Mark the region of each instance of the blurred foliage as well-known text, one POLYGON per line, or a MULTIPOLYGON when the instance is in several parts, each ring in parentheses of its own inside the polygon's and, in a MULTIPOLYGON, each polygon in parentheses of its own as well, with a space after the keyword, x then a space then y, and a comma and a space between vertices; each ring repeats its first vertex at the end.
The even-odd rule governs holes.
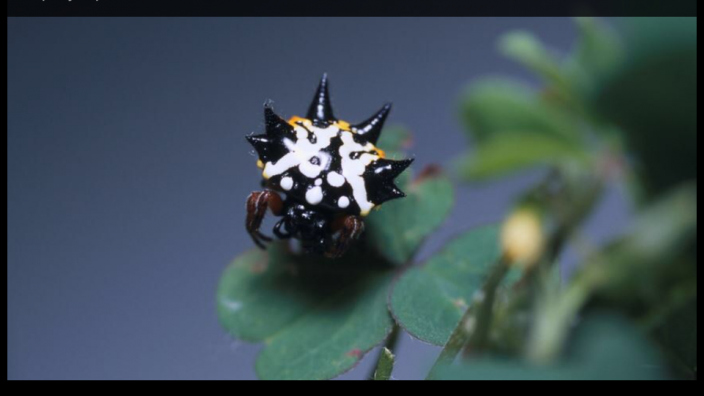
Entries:
MULTIPOLYGON (((475 150, 459 160, 458 173, 469 181, 494 178, 537 165, 549 168, 544 181, 525 193, 516 203, 517 208, 529 207, 540 216, 547 242, 542 262, 533 270, 528 270, 514 289, 499 298, 494 311, 493 337, 504 342, 492 349, 494 355, 521 358, 507 361, 473 361, 471 368, 450 371, 464 378, 480 378, 491 373, 526 378, 643 378, 641 374, 613 365, 611 370, 591 371, 588 366, 556 364, 570 347, 574 323, 581 314, 607 309, 621 313, 658 346, 668 366, 653 378, 669 375, 696 379, 696 18, 617 18, 620 33, 594 18, 576 18, 579 40, 565 57, 547 48, 528 31, 507 32, 499 41, 499 51, 534 72, 543 84, 538 90, 512 80, 493 77, 472 83, 461 98, 461 114, 475 150), (628 186, 638 209, 629 231, 602 248, 594 247, 586 256, 576 275, 564 285, 554 282, 551 269, 563 248, 578 234, 582 221, 589 216, 605 188, 620 184, 628 186)), ((609 355, 612 362, 631 355, 616 348, 609 355)))
POLYGON ((635 166, 643 183, 644 193, 651 199, 664 190, 696 177, 696 85, 697 81, 696 18, 636 18, 623 20, 625 44, 629 50, 626 60, 621 66, 597 74, 594 92, 590 99, 600 116, 613 122, 622 129, 637 162, 635 166))
POLYGON ((582 161, 588 159, 576 126, 570 118, 548 103, 535 100, 534 93, 524 84, 515 81, 493 78, 484 80, 472 85, 463 98, 463 117, 479 150, 461 160, 461 173, 469 178, 484 179, 533 165, 565 161, 582 161))
POLYGON ((485 358, 467 361, 462 364, 442 367, 438 372, 437 379, 446 380, 645 380, 666 379, 665 370, 659 362, 657 353, 639 331, 619 316, 607 314, 600 314, 585 318, 571 341, 570 350, 557 362, 546 365, 535 365, 525 361, 505 358, 485 358))
MULTIPOLYGON (((295 254, 287 243, 275 242, 268 251, 252 250, 238 257, 224 272, 217 293, 220 322, 234 337, 266 344, 255 365, 259 377, 269 379, 330 379, 352 368, 367 351, 386 340, 371 379, 390 379, 394 361, 393 345, 400 326, 415 337, 444 348, 427 378, 436 379, 641 379, 696 378, 696 18, 627 18, 615 20, 618 30, 594 18, 576 18, 578 40, 567 54, 558 54, 527 31, 508 32, 498 40, 498 52, 530 69, 540 81, 539 88, 508 78, 495 76, 473 82, 462 94, 459 111, 474 150, 456 161, 458 174, 466 181, 487 180, 540 165, 546 169, 544 179, 520 195, 502 227, 492 224, 462 233, 420 265, 412 265, 420 244, 446 219, 455 201, 452 183, 438 167, 401 175, 398 183, 409 196, 386 204, 367 218, 363 241, 341 259, 332 260, 295 254), (627 232, 604 245, 582 250, 580 267, 569 280, 561 280, 559 260, 566 246, 582 240, 580 230, 607 188, 627 186, 637 210, 627 232)), ((401 128, 386 128, 378 145, 392 158, 401 158, 411 136, 401 128)))

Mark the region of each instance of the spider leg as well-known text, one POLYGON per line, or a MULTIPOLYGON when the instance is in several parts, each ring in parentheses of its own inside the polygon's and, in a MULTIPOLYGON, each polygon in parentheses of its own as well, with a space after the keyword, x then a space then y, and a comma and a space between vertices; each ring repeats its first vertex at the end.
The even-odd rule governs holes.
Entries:
POLYGON ((247 199, 246 204, 246 209, 247 213, 245 226, 256 245, 263 249, 266 248, 263 242, 270 242, 272 238, 263 234, 259 231, 267 209, 270 209, 274 215, 278 215, 282 212, 283 204, 281 197, 275 192, 267 190, 252 192, 247 199))
POLYGON ((327 257, 333 258, 337 258, 343 255, 349 248, 354 240, 358 239, 364 230, 364 222, 359 216, 349 215, 342 218, 333 225, 333 233, 339 228, 340 234, 329 250, 325 253, 327 257))
POLYGON ((286 239, 291 238, 292 234, 288 232, 284 232, 281 228, 283 224, 284 226, 285 219, 280 219, 274 226, 273 231, 276 236, 281 239, 286 239))

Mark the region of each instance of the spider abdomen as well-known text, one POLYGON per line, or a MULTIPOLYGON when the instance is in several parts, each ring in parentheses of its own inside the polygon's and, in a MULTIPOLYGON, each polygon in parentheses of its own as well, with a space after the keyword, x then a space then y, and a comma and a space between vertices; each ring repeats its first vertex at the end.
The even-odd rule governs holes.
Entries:
POLYGON ((371 118, 357 125, 351 125, 334 117, 328 93, 327 80, 324 75, 306 117, 295 117, 285 120, 274 113, 270 103, 265 104, 265 120, 266 130, 264 134, 247 136, 248 141, 254 146, 259 158, 257 162, 268 187, 287 195, 286 202, 292 202, 303 207, 303 212, 323 217, 325 225, 308 232, 305 218, 295 215, 289 210, 284 210, 283 225, 299 238, 327 244, 331 237, 317 234, 336 232, 329 229, 332 217, 339 215, 366 216, 375 207, 389 200, 406 196, 394 183, 394 179, 412 163, 414 159, 396 160, 385 159, 385 152, 375 146, 391 106, 387 104, 371 118))

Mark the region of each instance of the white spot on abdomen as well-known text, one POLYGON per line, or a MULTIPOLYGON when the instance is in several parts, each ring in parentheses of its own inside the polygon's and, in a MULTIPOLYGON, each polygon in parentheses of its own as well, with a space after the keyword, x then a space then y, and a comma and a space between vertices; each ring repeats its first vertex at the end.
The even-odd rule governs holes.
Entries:
POLYGON ((310 189, 306 192, 306 200, 309 204, 314 205, 315 205, 321 202, 323 198, 323 193, 321 187, 317 186, 310 189))
POLYGON ((322 183, 322 179, 318 178, 319 179, 316 179, 314 183, 316 186, 320 186, 322 183))
POLYGON ((346 196, 343 196, 339 198, 338 202, 338 206, 343 209, 349 206, 350 201, 349 200, 346 196))
POLYGON ((327 178, 328 184, 329 184, 334 187, 340 187, 344 184, 345 180, 343 176, 338 173, 334 171, 327 173, 327 178))
POLYGON ((293 186, 293 179, 290 177, 285 177, 281 179, 280 184, 283 189, 287 191, 291 190, 291 189, 293 186))

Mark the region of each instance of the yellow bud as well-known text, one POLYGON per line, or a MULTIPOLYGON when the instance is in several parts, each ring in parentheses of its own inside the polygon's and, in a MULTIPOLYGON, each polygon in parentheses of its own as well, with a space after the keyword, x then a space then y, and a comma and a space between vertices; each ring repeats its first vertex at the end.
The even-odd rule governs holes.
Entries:
POLYGON ((539 215, 533 210, 524 208, 519 209, 512 213, 504 223, 501 234, 501 239, 503 252, 508 261, 522 266, 527 269, 536 262, 542 253, 544 241, 543 232, 539 215))

